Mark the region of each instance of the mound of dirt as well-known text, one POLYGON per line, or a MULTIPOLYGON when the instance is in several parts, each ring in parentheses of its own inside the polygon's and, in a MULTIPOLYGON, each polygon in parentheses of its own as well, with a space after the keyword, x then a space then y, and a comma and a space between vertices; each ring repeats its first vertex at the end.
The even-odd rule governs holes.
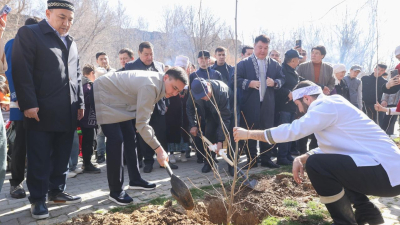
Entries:
MULTIPOLYGON (((296 184, 290 174, 283 173, 273 177, 257 175, 258 185, 262 187, 266 190, 262 192, 257 192, 247 188, 241 187, 236 187, 236 191, 241 190, 235 197, 234 202, 235 212, 232 218, 232 224, 242 224, 251 225, 260 224, 263 219, 268 216, 284 217, 293 219, 300 222, 306 222, 300 215, 307 209, 307 202, 318 196, 307 178, 301 185, 296 184), (285 200, 287 204, 294 204, 289 207, 285 204, 285 200)), ((210 196, 206 196, 203 202, 197 202, 195 209, 191 211, 187 211, 178 205, 172 205, 172 201, 168 201, 162 206, 148 205, 136 210, 129 214, 120 213, 94 214, 81 215, 73 219, 70 223, 80 225, 91 225, 110 224, 114 225, 121 224, 147 224, 151 225, 160 224, 166 225, 179 224, 197 224, 201 225, 216 224, 227 224, 227 208, 222 199, 210 196)), ((226 189, 229 193, 229 188, 226 189)))

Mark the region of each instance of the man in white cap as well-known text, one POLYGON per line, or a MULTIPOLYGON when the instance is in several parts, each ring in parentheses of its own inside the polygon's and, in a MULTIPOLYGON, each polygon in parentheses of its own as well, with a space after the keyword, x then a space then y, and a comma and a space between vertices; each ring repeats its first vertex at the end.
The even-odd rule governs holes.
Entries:
POLYGON ((362 70, 362 67, 356 64, 352 66, 348 75, 343 78, 348 86, 349 90, 349 92, 350 102, 355 106, 361 110, 362 110, 362 86, 361 79, 358 78, 358 76, 362 70))
POLYGON ((296 182, 301 183, 305 168, 313 186, 330 213, 335 225, 344 224, 380 224, 384 221, 378 208, 370 201, 366 195, 382 196, 386 197, 400 195, 400 169, 398 165, 400 158, 400 151, 393 141, 388 137, 378 125, 371 121, 368 117, 340 95, 325 96, 321 88, 310 81, 302 81, 294 89, 292 94, 293 99, 299 110, 305 115, 289 124, 285 124, 266 130, 246 130, 242 128, 234 128, 234 135, 235 141, 250 139, 260 140, 272 144, 293 141, 314 133, 318 142, 318 147, 301 156, 297 157, 293 163, 293 175, 296 182), (354 204, 355 214, 354 214, 350 204, 354 204))

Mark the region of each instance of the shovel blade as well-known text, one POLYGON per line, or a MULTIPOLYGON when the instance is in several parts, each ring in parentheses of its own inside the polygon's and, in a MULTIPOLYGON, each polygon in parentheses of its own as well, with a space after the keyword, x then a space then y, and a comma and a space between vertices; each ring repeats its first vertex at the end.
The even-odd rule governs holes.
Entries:
POLYGON ((170 189, 172 195, 177 201, 180 205, 187 210, 192 210, 194 207, 194 202, 190 191, 186 184, 174 174, 172 174, 171 179, 171 187, 172 185, 171 191, 170 189))

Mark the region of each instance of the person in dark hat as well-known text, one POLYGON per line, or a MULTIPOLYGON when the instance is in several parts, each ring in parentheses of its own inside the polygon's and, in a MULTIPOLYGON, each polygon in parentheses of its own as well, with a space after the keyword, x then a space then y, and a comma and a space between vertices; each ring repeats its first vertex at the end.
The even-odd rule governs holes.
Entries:
MULTIPOLYGON (((285 53, 285 57, 282 66, 282 71, 285 76, 285 82, 283 86, 275 92, 275 104, 276 110, 275 119, 277 123, 276 125, 280 125, 286 123, 291 123, 296 117, 296 111, 297 107, 292 100, 292 91, 295 86, 301 81, 306 80, 299 76, 295 70, 299 64, 300 60, 304 57, 302 57, 297 50, 291 49, 285 53)), ((287 142, 285 143, 278 143, 277 146, 278 147, 277 164, 282 165, 291 165, 294 159, 291 155, 291 148, 292 142, 287 142)))
MULTIPOLYGON (((199 69, 191 74, 190 73, 189 80, 189 87, 194 79, 197 78, 202 78, 208 80, 208 79, 217 80, 223 81, 222 74, 219 72, 209 67, 210 54, 207 50, 203 50, 198 53, 198 59, 199 69)), ((198 163, 202 163, 204 162, 204 158, 202 154, 200 154, 200 152, 204 152, 202 141, 201 139, 197 137, 193 137, 193 138, 195 145, 199 151, 196 152, 197 157, 197 161, 198 163)), ((206 124, 204 120, 205 116, 200 114, 198 116, 202 118, 200 123, 201 125, 202 130, 206 130, 205 129, 206 124)), ((188 101, 191 101, 191 98, 189 96, 188 101)))
POLYGON ((77 45, 69 34, 74 18, 74 6, 70 1, 50 0, 46 12, 46 19, 34 25, 24 26, 19 29, 14 41, 12 55, 12 75, 20 109, 24 114, 24 126, 27 131, 26 135, 28 164, 27 173, 27 185, 30 193, 31 211, 32 217, 36 219, 43 219, 49 216, 46 201, 46 195, 49 204, 69 204, 81 202, 81 197, 72 196, 64 192, 74 134, 78 121, 84 116, 84 105, 77 45))
MULTIPOLYGON (((191 84, 191 93, 195 101, 195 104, 197 108, 197 112, 201 112, 205 117, 205 121, 206 125, 205 130, 205 137, 213 143, 217 143, 218 150, 222 148, 222 144, 225 140, 225 133, 229 137, 227 129, 229 127, 231 114, 229 107, 229 93, 228 95, 229 88, 223 81, 215 80, 206 80, 202 78, 195 78, 191 84), (223 124, 222 125, 219 115, 222 117, 223 124)), ((196 115, 196 111, 193 102, 189 96, 187 104, 187 113, 191 129, 190 132, 192 136, 198 136, 199 129, 198 128, 198 118, 196 115)), ((207 173, 211 171, 215 156, 215 152, 207 152, 202 148, 200 153, 205 157, 202 172, 207 173)), ((197 143, 195 147, 199 147, 197 143)))

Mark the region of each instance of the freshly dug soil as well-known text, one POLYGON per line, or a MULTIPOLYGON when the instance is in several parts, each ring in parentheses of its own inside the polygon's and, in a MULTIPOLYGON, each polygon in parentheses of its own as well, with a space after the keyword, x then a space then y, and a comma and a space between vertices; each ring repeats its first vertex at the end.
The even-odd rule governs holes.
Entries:
MULTIPOLYGON (((232 218, 233 224, 242 224, 251 225, 260 224, 263 219, 268 216, 284 217, 293 219, 299 222, 308 222, 300 214, 304 212, 307 207, 307 202, 313 200, 317 195, 311 184, 307 179, 300 185, 296 184, 290 174, 286 173, 282 173, 272 177, 268 176, 255 175, 252 179, 257 179, 260 185, 265 186, 265 191, 261 192, 256 192, 250 189, 242 187, 240 192, 236 195, 234 204, 235 212, 232 218), (288 207, 284 205, 284 200, 294 200, 298 203, 293 207, 288 207)), ((73 218, 72 224, 83 225, 96 225, 109 224, 113 225, 122 224, 147 224, 151 225, 160 224, 164 225, 183 224, 199 224, 203 225, 214 224, 227 224, 227 207, 220 198, 210 196, 206 196, 203 202, 197 202, 195 209, 191 211, 187 211, 178 205, 172 205, 171 201, 166 202, 164 206, 148 205, 136 210, 129 214, 118 213, 96 214, 88 214, 73 218)))

